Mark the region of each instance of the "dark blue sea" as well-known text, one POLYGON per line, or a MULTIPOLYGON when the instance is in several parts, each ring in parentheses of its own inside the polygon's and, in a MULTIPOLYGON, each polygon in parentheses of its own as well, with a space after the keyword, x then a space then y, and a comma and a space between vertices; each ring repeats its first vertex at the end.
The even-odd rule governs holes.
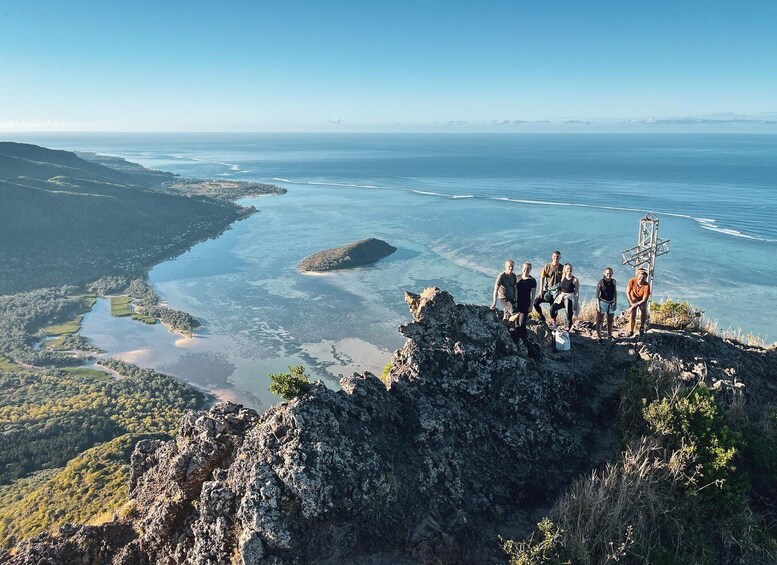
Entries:
POLYGON ((379 371, 402 341, 395 328, 408 318, 402 292, 434 285, 450 291, 457 301, 488 304, 494 279, 506 258, 533 262, 535 275, 554 249, 561 249, 563 262, 572 262, 588 297, 605 266, 612 266, 622 290, 632 271, 621 264, 621 251, 635 245, 640 217, 652 211, 660 218, 660 236, 671 241, 671 251, 657 260, 655 295, 689 301, 701 307, 720 329, 753 333, 770 342, 777 338, 774 308, 777 292, 777 135, 463 134, 48 134, 13 138, 57 148, 105 153, 187 176, 250 180, 286 186, 289 194, 245 200, 261 211, 222 235, 152 269, 151 282, 172 307, 186 310, 206 321, 205 332, 191 341, 124 319, 111 319, 104 304, 85 320, 83 332, 113 354, 177 374, 221 392, 250 395, 256 404, 271 402, 265 375, 301 362, 316 376, 331 380, 355 370, 379 371), (297 271, 297 263, 312 252, 375 236, 399 248, 396 254, 370 267, 323 276, 304 276, 297 271))

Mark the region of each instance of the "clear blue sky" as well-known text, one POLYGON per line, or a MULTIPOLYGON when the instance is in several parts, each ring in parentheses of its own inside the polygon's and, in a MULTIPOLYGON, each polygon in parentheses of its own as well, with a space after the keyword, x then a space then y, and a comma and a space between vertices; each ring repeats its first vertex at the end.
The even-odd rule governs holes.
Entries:
POLYGON ((496 120, 641 119, 726 113, 770 115, 777 121, 777 1, 598 1, 548 0, 496 2, 367 1, 114 1, 0 0, 0 130, 41 129, 144 131, 402 129, 458 120, 490 123, 496 120))

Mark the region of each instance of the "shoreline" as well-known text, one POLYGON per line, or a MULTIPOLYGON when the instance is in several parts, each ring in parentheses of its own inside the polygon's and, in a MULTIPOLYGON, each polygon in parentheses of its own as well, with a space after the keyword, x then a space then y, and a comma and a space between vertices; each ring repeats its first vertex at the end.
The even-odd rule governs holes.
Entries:
MULTIPOLYGON (((273 185, 243 181, 180 177, 173 173, 149 169, 121 158, 94 153, 88 160, 118 171, 127 171, 149 179, 162 178, 165 182, 156 184, 149 191, 176 196, 183 199, 192 198, 208 200, 234 210, 231 220, 224 222, 218 221, 209 226, 197 225, 188 233, 189 239, 151 245, 130 257, 121 270, 111 267, 77 283, 65 281, 58 285, 19 289, 2 296, 10 298, 31 294, 34 301, 37 293, 51 292, 64 301, 72 301, 77 294, 92 294, 110 302, 112 297, 125 296, 126 286, 119 290, 90 292, 87 288, 104 279, 123 278, 128 284, 138 277, 147 284, 149 274, 156 266, 181 256, 200 243, 221 237, 238 222, 259 212, 253 205, 241 205, 236 202, 241 199, 286 194, 286 189, 273 185), (78 290, 61 291, 65 284, 75 285, 78 290), (143 261, 142 256, 151 257, 151 261, 143 261)), ((21 370, 35 371, 58 370, 77 368, 95 368, 98 360, 109 358, 110 354, 84 350, 58 350, 41 347, 46 338, 37 341, 37 346, 29 345, 35 336, 47 324, 36 322, 34 327, 24 327, 24 346, 18 345, 16 350, 9 348, 2 357, 21 370), (25 361, 26 357, 39 355, 41 360, 25 361), (70 356, 72 362, 67 362, 65 356, 70 356)), ((157 370, 209 396, 208 406, 220 401, 239 401, 255 407, 263 404, 248 393, 219 384, 209 388, 175 372, 157 370)), ((190 316, 197 324, 190 332, 163 321, 159 315, 153 317, 170 333, 177 336, 176 345, 180 348, 196 337, 201 322, 186 312, 173 310, 161 299, 157 305, 190 316)), ((80 323, 78 329, 71 334, 91 341, 80 323)), ((131 297, 133 314, 145 314, 134 301, 131 297)), ((119 374, 100 365, 100 370, 115 377, 119 374)), ((94 304, 87 310, 78 311, 78 316, 84 316, 92 312, 94 304)), ((136 323, 145 324, 142 320, 132 319, 136 323)), ((57 318, 64 317, 59 313, 53 313, 57 318)))

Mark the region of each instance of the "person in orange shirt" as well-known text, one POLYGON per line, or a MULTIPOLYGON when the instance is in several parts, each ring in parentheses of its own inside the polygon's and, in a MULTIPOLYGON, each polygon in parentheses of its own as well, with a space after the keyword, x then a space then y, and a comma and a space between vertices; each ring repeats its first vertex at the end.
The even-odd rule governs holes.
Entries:
POLYGON ((647 271, 638 268, 636 276, 631 278, 628 282, 627 287, 627 297, 631 306, 625 312, 630 314, 630 328, 629 337, 633 337, 634 333, 637 309, 641 311, 641 320, 639 333, 642 337, 645 332, 645 327, 647 319, 648 301, 650 297, 651 291, 650 285, 647 281, 647 271))

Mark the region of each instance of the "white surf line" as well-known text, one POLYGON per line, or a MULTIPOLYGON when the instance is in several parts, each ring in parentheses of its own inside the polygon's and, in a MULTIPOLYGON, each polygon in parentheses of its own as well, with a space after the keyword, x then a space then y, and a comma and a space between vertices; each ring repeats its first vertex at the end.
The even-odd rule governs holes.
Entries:
MULTIPOLYGON (((688 214, 676 213, 656 210, 657 214, 684 219, 688 219, 694 221, 699 227, 725 235, 757 241, 772 243, 777 243, 777 240, 759 237, 745 234, 737 230, 718 226, 717 219, 696 217, 688 214)), ((576 207, 628 212, 645 213, 644 209, 577 203, 532 200, 516 199, 504 197, 494 197, 493 200, 512 202, 524 204, 537 205, 576 207)))
POLYGON ((388 187, 384 187, 376 185, 367 185, 331 182, 313 181, 295 180, 279 177, 272 177, 267 180, 307 186, 326 186, 339 187, 352 188, 375 189, 391 189, 388 187))
POLYGON ((250 172, 249 170, 243 169, 238 165, 233 163, 222 162, 216 161, 195 157, 177 154, 171 156, 180 160, 185 160, 204 163, 210 164, 214 164, 229 167, 231 171, 236 172, 244 172, 242 173, 250 172))
MULTIPOLYGON (((371 185, 364 185, 328 182, 306 181, 300 180, 296 181, 284 178, 274 177, 269 180, 304 185, 317 185, 339 187, 379 189, 405 191, 423 196, 427 196, 458 200, 475 199, 482 199, 531 205, 573 207, 638 213, 644 214, 646 209, 579 203, 524 199, 505 197, 482 196, 470 194, 460 195, 443 193, 406 187, 390 187, 371 185)), ((722 234, 745 239, 770 243, 777 243, 776 240, 749 235, 738 230, 717 226, 717 219, 696 217, 692 215, 656 210, 657 214, 691 220, 702 228, 722 234)))

